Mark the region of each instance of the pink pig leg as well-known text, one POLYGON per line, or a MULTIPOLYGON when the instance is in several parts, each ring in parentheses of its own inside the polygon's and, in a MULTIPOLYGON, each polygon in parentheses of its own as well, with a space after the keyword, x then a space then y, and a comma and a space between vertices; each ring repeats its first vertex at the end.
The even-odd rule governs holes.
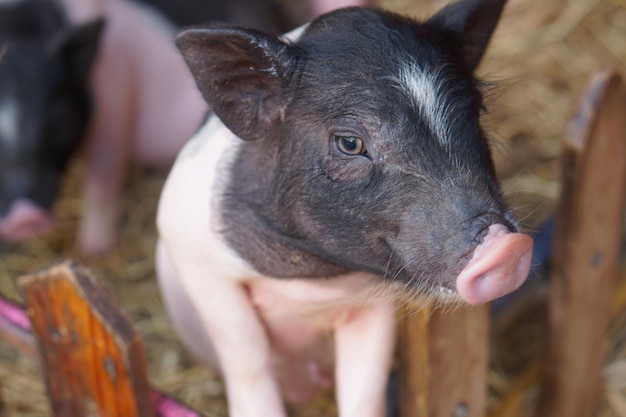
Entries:
POLYGON ((124 49, 111 44, 111 37, 105 35, 92 76, 95 100, 94 117, 86 140, 83 214, 78 239, 78 249, 87 254, 94 255, 103 253, 115 242, 117 235, 117 221, 119 213, 119 200, 126 167, 130 158, 129 139, 132 135, 134 99, 135 95, 131 81, 131 69, 126 64, 127 60, 121 55, 124 49))
POLYGON ((170 253, 159 243, 158 254, 159 279, 162 287, 174 279, 181 288, 175 298, 166 295, 171 312, 180 317, 173 321, 185 319, 181 314, 195 310, 199 315, 199 320, 193 320, 191 328, 177 328, 181 332, 187 333, 182 339, 188 341, 202 341, 188 332, 201 328, 211 336, 212 346, 219 361, 221 372, 226 386, 230 417, 268 416, 277 417, 287 417, 278 384, 274 375, 270 341, 244 286, 229 279, 213 279, 211 272, 207 273, 206 265, 202 262, 190 262, 184 253, 187 262, 171 262, 170 253), (179 311, 177 304, 186 300, 188 306, 179 311))
POLYGON ((339 416, 344 417, 384 417, 386 398, 386 388, 393 354, 395 337, 395 309, 393 303, 380 303, 357 310, 343 321, 338 323, 335 330, 337 402, 339 407, 339 416))

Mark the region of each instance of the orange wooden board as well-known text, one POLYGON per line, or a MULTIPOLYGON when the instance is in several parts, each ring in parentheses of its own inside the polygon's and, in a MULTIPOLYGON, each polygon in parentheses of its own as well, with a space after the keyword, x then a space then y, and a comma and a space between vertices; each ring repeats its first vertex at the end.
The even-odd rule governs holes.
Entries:
POLYGON ((407 315, 400 324, 400 405, 402 417, 481 417, 486 415, 487 399, 487 380, 489 349, 489 309, 487 305, 470 308, 459 308, 453 311, 425 307, 417 313, 407 315))
POLYGON ((108 291, 98 283, 88 270, 74 263, 67 262, 42 272, 20 278, 18 283, 27 306, 27 311, 39 344, 48 393, 55 416, 63 417, 106 416, 143 417, 154 416, 146 373, 143 343, 126 318, 116 307, 108 291))

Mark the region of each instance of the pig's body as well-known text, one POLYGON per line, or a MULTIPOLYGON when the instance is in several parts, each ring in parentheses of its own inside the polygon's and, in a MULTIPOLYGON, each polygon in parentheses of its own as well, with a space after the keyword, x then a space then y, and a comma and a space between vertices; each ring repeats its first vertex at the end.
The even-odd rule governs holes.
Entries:
POLYGON ((183 341, 197 357, 221 370, 227 389, 230 416, 285 416, 282 399, 302 401, 334 381, 340 417, 382 416, 385 403, 385 388, 394 345, 396 301, 419 294, 444 302, 484 303, 518 288, 528 273, 532 240, 518 232, 495 181, 490 154, 478 122, 481 99, 471 73, 479 61, 503 7, 503 1, 466 1, 448 7, 423 25, 387 13, 366 9, 345 9, 321 17, 286 41, 259 32, 225 27, 188 30, 176 40, 204 96, 216 113, 182 150, 164 188, 158 214, 157 270, 165 304, 183 341))
MULTIPOLYGON (((194 354, 207 363, 219 368, 213 345, 221 352, 220 362, 239 363, 238 372, 262 373, 265 378, 272 373, 271 368, 282 363, 281 384, 285 396, 292 401, 305 401, 321 386, 328 387, 332 379, 333 349, 332 333, 350 321, 367 320, 369 311, 381 312, 370 319, 381 324, 367 325, 375 343, 361 349, 363 363, 377 363, 373 370, 378 375, 363 375, 360 381, 370 386, 373 377, 384 387, 393 341, 393 299, 382 300, 376 290, 383 285, 374 275, 356 272, 328 280, 276 280, 262 275, 244 261, 228 246, 220 232, 222 222, 218 210, 228 172, 232 168, 233 158, 241 141, 220 123, 219 119, 213 118, 186 147, 165 186, 159 211, 159 228, 167 243, 159 245, 157 254, 160 285, 170 315, 182 339, 194 354), (208 339, 205 313, 220 327, 211 331, 212 344, 208 339), (194 306, 198 300, 189 294, 202 294, 202 312, 195 311, 194 306), (375 356, 365 352, 369 349, 377 351, 375 356), (272 350, 268 344, 266 333, 271 338, 272 350), (240 344, 234 340, 239 334, 242 338, 240 344), (183 276, 195 279, 179 281, 183 276)), ((228 387, 229 392, 253 393, 258 400, 275 398, 267 403, 275 407, 280 405, 278 388, 271 379, 255 382, 248 390, 239 378, 228 379, 237 385, 228 387)), ((356 396, 352 406, 372 405, 366 398, 356 396)), ((253 415, 257 402, 249 401, 251 409, 235 415, 253 415)), ((281 415, 282 411, 275 408, 264 415, 281 415)), ((354 390, 363 395, 368 394, 355 385, 354 390)), ((243 398, 230 402, 246 404, 243 398)), ((382 398, 378 398, 378 406, 383 407, 382 398)))
POLYGON ((128 123, 127 128, 118 127, 120 135, 128 141, 132 158, 145 165, 162 168, 169 168, 180 149, 198 127, 207 107, 197 89, 189 71, 173 44, 176 29, 152 11, 136 3, 119 0, 104 0, 108 4, 105 12, 106 24, 99 56, 93 75, 93 85, 95 92, 97 112, 91 134, 97 140, 111 142, 115 134, 108 134, 111 125, 128 123))
POLYGON ((197 128, 207 108, 196 88, 188 70, 173 44, 174 28, 148 8, 132 2, 121 0, 73 1, 67 0, 67 7, 76 22, 100 16, 107 19, 100 50, 92 75, 92 86, 94 93, 94 114, 86 139, 85 160, 84 213, 81 225, 78 245, 81 250, 90 253, 98 253, 107 250, 116 238, 119 196, 126 168, 132 159, 146 166, 168 168, 181 147, 197 128))

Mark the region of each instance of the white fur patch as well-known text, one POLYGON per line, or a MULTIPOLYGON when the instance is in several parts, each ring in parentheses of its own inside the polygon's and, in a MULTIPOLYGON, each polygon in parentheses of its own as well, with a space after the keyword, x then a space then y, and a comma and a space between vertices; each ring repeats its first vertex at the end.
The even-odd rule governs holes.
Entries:
POLYGON ((224 279, 229 278, 254 275, 253 269, 228 247, 221 234, 220 204, 237 152, 243 141, 226 128, 218 117, 213 115, 183 147, 171 171, 162 193, 157 220, 162 239, 174 259, 185 258, 186 262, 195 256, 203 262, 211 264, 212 273, 224 279))
POLYGON ((413 101, 426 121, 431 131, 442 145, 448 146, 451 140, 451 122, 454 106, 446 95, 444 81, 439 73, 435 71, 429 71, 422 68, 415 63, 408 63, 402 67, 397 78, 394 79, 413 101))
POLYGON ((307 29, 309 25, 308 23, 303 25, 302 25, 286 33, 281 36, 282 40, 294 43, 298 41, 303 34, 306 29, 307 29))
POLYGON ((18 140, 19 110, 17 103, 13 100, 0 101, 0 141, 8 148, 13 148, 17 146, 18 140))

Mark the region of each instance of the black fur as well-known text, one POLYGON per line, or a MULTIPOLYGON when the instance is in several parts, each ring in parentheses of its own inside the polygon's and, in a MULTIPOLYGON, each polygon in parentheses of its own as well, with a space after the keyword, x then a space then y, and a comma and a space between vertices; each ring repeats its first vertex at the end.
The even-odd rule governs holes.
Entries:
POLYGON ((294 45, 271 35, 245 29, 217 27, 198 28, 181 33, 177 42, 204 96, 226 126, 245 141, 234 165, 222 204, 224 234, 229 244, 261 273, 274 277, 329 277, 351 270, 369 271, 428 290, 441 286, 454 289, 454 279, 491 223, 498 222, 516 230, 497 184, 487 142, 479 122, 482 97, 473 74, 484 52, 505 2, 465 0, 446 8, 426 22, 417 22, 388 12, 365 8, 341 9, 314 20, 294 45), (415 64, 446 86, 442 98, 450 105, 446 120, 451 133, 447 146, 418 103, 396 81, 403 67, 415 64), (365 149, 356 155, 345 154, 336 144, 344 137, 362 141, 365 149))
POLYGON ((102 19, 80 26, 71 26, 56 3, 45 0, 25 0, 0 6, 0 50, 2 54, 0 65, 0 102, 9 101, 17 103, 20 109, 18 128, 19 143, 17 147, 8 145, 7 141, 0 137, 0 216, 4 215, 14 200, 26 198, 47 210, 57 194, 60 177, 70 159, 81 143, 91 112, 91 103, 89 87, 89 75, 97 50, 103 23, 102 19))

